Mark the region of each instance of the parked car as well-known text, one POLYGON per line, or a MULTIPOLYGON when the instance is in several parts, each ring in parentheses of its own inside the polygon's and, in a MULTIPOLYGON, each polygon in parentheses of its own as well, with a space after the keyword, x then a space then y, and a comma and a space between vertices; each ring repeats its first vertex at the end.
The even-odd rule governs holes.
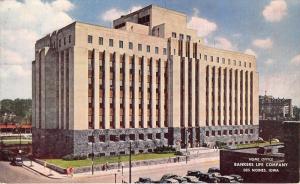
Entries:
POLYGON ((180 176, 176 176, 176 177, 171 178, 174 179, 178 181, 180 183, 187 183, 188 182, 186 178, 180 176))
POLYGON ((146 177, 140 177, 138 181, 134 183, 153 183, 150 178, 146 177))
POLYGON ((217 173, 215 172, 220 173, 220 169, 216 167, 212 167, 208 169, 208 173, 217 173))
POLYGON ((174 178, 168 178, 170 179, 161 180, 160 183, 179 183, 178 180, 172 179, 174 178))
POLYGON ((186 178, 187 182, 190 183, 199 183, 200 182, 198 178, 195 176, 187 176, 183 177, 186 178))
POLYGON ((179 175, 171 174, 166 174, 164 175, 163 175, 160 181, 173 178, 178 176, 179 175))
POLYGON ((221 183, 237 183, 237 182, 233 177, 229 176, 217 176, 217 177, 221 183))
POLYGON ((190 170, 187 172, 187 176, 193 176, 198 177, 201 173, 202 175, 202 172, 198 170, 190 170))
POLYGON ((204 173, 200 174, 198 178, 199 178, 200 181, 203 181, 209 183, 218 183, 219 181, 219 179, 213 175, 208 173, 204 173))
POLYGON ((11 165, 18 166, 23 166, 23 161, 21 157, 14 157, 12 161, 11 160, 11 165))
POLYGON ((245 180, 239 175, 234 174, 230 175, 229 176, 233 177, 236 181, 241 183, 245 180))

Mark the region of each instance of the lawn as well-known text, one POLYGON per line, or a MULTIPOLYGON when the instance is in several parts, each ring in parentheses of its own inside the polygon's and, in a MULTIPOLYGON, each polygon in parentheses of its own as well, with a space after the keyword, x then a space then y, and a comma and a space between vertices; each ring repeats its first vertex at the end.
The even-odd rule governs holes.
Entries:
MULTIPOLYGON (((60 159, 46 159, 47 162, 61 167, 64 168, 71 167, 75 167, 90 166, 92 163, 91 159, 81 160, 76 160, 68 161, 60 159)), ((156 159, 163 158, 167 158, 175 156, 175 154, 173 153, 163 153, 159 154, 155 153, 149 153, 145 154, 142 154, 132 155, 132 161, 143 160, 156 159)), ((94 164, 103 164, 107 162, 110 163, 116 163, 119 161, 119 157, 117 156, 109 156, 107 157, 95 157, 94 162, 94 164)), ((127 155, 124 155, 120 156, 120 161, 123 162, 128 162, 129 160, 129 156, 127 155)))
POLYGON ((235 146, 238 148, 246 148, 259 147, 257 146, 262 147, 272 145, 283 144, 280 142, 272 142, 272 143, 271 145, 269 141, 266 141, 262 143, 255 143, 243 144, 239 144, 235 146))
MULTIPOLYGON (((3 144, 8 145, 18 145, 20 142, 20 140, 16 139, 14 140, 2 140, 3 144)), ((32 142, 32 140, 27 140, 29 139, 25 140, 21 139, 21 144, 31 144, 32 142)))

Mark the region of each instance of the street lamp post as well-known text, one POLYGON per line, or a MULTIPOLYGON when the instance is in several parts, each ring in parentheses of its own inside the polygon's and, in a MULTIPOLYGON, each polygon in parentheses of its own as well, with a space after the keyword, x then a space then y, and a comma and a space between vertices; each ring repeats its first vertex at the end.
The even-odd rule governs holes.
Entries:
POLYGON ((95 130, 93 130, 92 134, 92 138, 91 142, 92 146, 92 176, 94 173, 94 149, 95 135, 95 130))
POLYGON ((131 161, 131 153, 132 155, 131 150, 131 142, 130 140, 129 149, 129 153, 130 151, 129 156, 129 183, 131 183, 131 166, 132 168, 131 161))
POLYGON ((188 140, 189 132, 187 128, 186 133, 186 165, 188 161, 188 140))

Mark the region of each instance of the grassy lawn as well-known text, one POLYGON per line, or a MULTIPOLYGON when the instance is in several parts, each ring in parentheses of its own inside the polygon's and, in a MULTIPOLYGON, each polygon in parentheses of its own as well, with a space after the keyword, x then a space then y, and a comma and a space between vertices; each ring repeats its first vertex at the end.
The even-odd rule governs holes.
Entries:
MULTIPOLYGON (((259 147, 257 146, 262 147, 270 145, 270 142, 268 141, 266 141, 262 143, 255 143, 243 144, 239 144, 235 146, 238 148, 246 148, 257 147, 259 147)), ((280 142, 272 142, 272 145, 283 144, 280 142)))
MULTIPOLYGON (((60 159, 46 159, 47 162, 61 167, 64 168, 71 167, 75 167, 90 166, 92 162, 91 159, 81 160, 76 160, 68 161, 60 159)), ((143 160, 156 159, 163 158, 167 158, 175 156, 175 154, 173 153, 164 153, 160 154, 152 153, 148 153, 146 154, 142 154, 132 155, 132 161, 143 160)), ((94 164, 102 164, 107 162, 110 163, 116 163, 119 161, 118 156, 111 156, 107 157, 95 157, 94 162, 94 164)), ((122 162, 128 162, 129 160, 129 156, 127 155, 122 155, 124 156, 120 156, 121 163, 122 162)))
MULTIPOLYGON (((2 140, 3 144, 10 145, 15 145, 13 144, 17 145, 21 142, 20 141, 16 139, 14 140, 2 140)), ((22 138, 21 143, 21 144, 25 144, 32 143, 32 140, 23 140, 22 138)))

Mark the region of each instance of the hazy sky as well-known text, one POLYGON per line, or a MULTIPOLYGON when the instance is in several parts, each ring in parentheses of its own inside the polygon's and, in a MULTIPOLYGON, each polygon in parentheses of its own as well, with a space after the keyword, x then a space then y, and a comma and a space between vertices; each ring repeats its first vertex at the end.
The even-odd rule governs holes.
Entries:
POLYGON ((292 98, 295 105, 300 105, 300 0, 217 0, 181 1, 171 0, 159 1, 111 0, 107 1, 91 0, 59 0, 51 1, 31 0, 23 1, 5 0, 0 2, 0 99, 7 98, 31 98, 31 62, 34 58, 34 44, 36 40, 47 34, 76 20, 110 27, 112 20, 122 15, 150 4, 155 4, 188 14, 188 26, 196 28, 199 36, 204 37, 207 44, 215 47, 248 53, 257 56, 258 69, 260 76, 260 95, 265 93, 278 97, 292 98))

